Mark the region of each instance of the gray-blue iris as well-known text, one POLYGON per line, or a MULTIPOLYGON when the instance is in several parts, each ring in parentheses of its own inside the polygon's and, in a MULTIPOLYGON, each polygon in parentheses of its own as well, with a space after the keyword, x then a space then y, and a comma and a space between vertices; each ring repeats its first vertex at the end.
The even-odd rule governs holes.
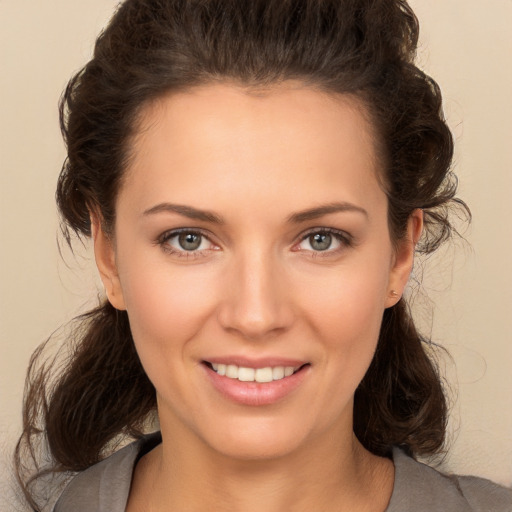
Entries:
POLYGON ((202 239, 201 235, 193 233, 183 233, 178 236, 178 241, 181 248, 187 251, 192 251, 198 249, 201 244, 202 239))
POLYGON ((331 246, 332 240, 332 236, 327 233, 317 233, 310 236, 309 239, 312 248, 318 251, 322 251, 327 250, 331 246))

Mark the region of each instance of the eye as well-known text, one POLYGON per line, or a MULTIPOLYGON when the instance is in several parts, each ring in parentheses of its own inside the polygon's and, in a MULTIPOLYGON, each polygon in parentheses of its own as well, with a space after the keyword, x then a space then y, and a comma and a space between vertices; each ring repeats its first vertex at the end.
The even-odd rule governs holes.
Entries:
POLYGON ((307 240, 310 245, 314 250, 319 251, 323 251, 328 250, 331 246, 333 242, 333 236, 329 233, 316 233, 309 236, 307 240))
POLYGON ((216 247, 209 239, 209 238, 199 231, 185 229, 181 229, 164 233, 158 240, 158 244, 161 245, 164 250, 171 253, 189 257, 198 255, 204 251, 216 249, 216 247))
POLYGON ((203 238, 201 234, 193 233, 182 233, 172 238, 175 238, 177 243, 181 249, 188 251, 194 251, 200 248, 203 242, 203 238))
POLYGON ((342 231, 331 229, 333 228, 317 228, 313 231, 310 231, 303 236, 299 244, 296 245, 296 250, 303 251, 308 251, 316 253, 326 253, 327 256, 338 252, 351 245, 352 241, 350 235, 342 231))

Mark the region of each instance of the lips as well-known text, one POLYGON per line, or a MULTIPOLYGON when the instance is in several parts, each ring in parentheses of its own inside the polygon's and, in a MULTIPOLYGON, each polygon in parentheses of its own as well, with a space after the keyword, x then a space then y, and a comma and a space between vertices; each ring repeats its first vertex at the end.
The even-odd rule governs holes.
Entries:
POLYGON ((214 388, 226 398, 239 404, 255 406, 268 405, 279 401, 289 395, 302 383, 309 372, 311 365, 300 361, 284 360, 270 360, 255 362, 236 360, 221 360, 203 362, 208 377, 214 388))

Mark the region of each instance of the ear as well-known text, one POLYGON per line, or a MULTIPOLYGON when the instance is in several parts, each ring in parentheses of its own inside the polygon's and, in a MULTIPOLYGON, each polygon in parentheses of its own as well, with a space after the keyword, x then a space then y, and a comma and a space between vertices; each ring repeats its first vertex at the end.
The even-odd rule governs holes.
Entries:
POLYGON ((423 211, 420 209, 415 209, 408 219, 407 232, 404 239, 400 240, 394 256, 393 265, 391 269, 388 286, 388 295, 385 305, 386 308, 393 306, 399 301, 403 293, 413 267, 415 248, 417 243, 421 236, 423 228, 423 211))
POLYGON ((120 311, 126 309, 117 267, 114 247, 110 237, 107 236, 102 228, 99 216, 91 213, 91 234, 93 239, 95 259, 98 270, 108 299, 112 306, 120 311))

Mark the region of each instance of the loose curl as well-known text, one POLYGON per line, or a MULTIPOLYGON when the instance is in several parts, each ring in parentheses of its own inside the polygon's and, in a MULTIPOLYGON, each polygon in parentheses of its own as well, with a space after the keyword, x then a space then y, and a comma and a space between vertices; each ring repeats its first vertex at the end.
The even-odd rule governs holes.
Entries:
MULTIPOLYGON (((390 234, 395 244, 405 236, 407 221, 414 209, 423 208, 425 231, 417 250, 426 253, 434 251, 453 231, 447 212, 455 200, 456 181, 450 170, 453 148, 451 135, 443 117, 439 85, 414 65, 419 29, 415 15, 405 0, 127 0, 121 5, 104 32, 97 39, 93 59, 71 79, 60 103, 61 128, 69 152, 59 178, 56 196, 66 239, 91 236, 90 212, 100 215, 105 233, 114 234, 115 201, 131 156, 131 146, 139 125, 140 114, 148 104, 167 93, 209 83, 228 82, 247 87, 267 87, 290 79, 329 93, 354 96, 361 102, 374 128, 382 182, 388 198, 390 234)), ((81 318, 73 337, 75 344, 68 361, 55 380, 38 351, 30 364, 24 410, 24 430, 16 451, 19 478, 32 505, 37 509, 29 484, 44 472, 40 469, 30 478, 22 461, 27 450, 33 454, 37 437, 43 436, 52 457, 49 471, 80 471, 103 458, 118 435, 138 437, 156 405, 155 390, 145 374, 133 345, 127 315, 105 302, 81 318)), ((403 298, 395 306, 385 311, 375 356, 354 397, 354 431, 365 447, 377 455, 388 454, 392 445, 401 445, 414 455, 434 454, 443 446, 448 411, 439 373, 424 349, 431 343, 418 334, 403 298)))

